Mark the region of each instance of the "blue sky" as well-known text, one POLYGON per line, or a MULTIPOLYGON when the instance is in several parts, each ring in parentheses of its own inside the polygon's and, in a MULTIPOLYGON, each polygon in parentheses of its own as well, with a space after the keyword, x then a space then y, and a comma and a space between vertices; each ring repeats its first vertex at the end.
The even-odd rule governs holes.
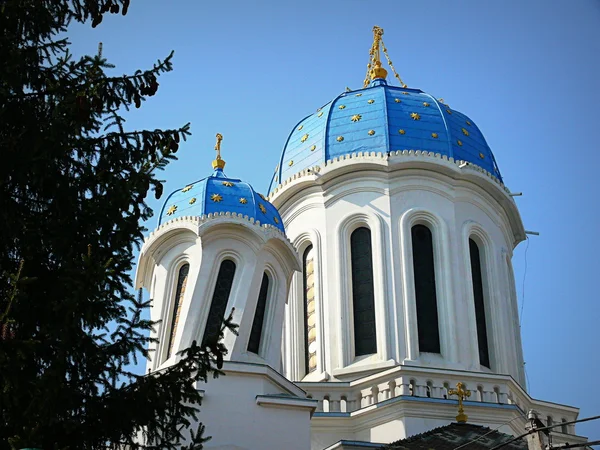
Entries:
MULTIPOLYGON (((523 307, 522 330, 529 390, 533 397, 580 407, 580 418, 600 414, 600 388, 595 387, 600 370, 598 270, 600 266, 599 205, 600 132, 598 75, 600 48, 600 2, 593 0, 559 1, 387 1, 221 2, 133 0, 127 17, 109 15, 97 29, 73 24, 69 31, 75 54, 95 53, 101 40, 105 55, 121 74, 143 69, 175 49, 175 70, 161 78, 158 94, 128 116, 130 128, 173 128, 191 121, 193 136, 180 149, 177 160, 162 175, 166 193, 210 174, 215 132, 224 134, 222 149, 228 176, 243 178, 264 194, 290 129, 301 119, 346 89, 362 87, 375 23, 385 29, 384 39, 395 67, 409 87, 420 88, 470 116, 485 134, 509 189, 525 193, 517 201, 526 229, 541 233, 518 246, 513 260, 520 303, 523 307)), ((578 425, 578 433, 600 440, 600 420, 578 425)), ((156 210, 161 204, 153 199, 149 203, 156 210)), ((147 226, 155 227, 156 217, 147 226)))

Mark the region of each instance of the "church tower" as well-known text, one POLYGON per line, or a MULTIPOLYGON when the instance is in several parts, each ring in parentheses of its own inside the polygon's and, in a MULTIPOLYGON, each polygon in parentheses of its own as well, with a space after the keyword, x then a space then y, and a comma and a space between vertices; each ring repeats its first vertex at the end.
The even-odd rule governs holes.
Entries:
POLYGON ((146 288, 153 300, 151 318, 161 322, 152 336, 158 339, 147 371, 162 370, 175 362, 180 350, 218 335, 220 320, 231 312, 240 334, 226 332, 223 340, 228 352, 223 368, 226 376, 198 386, 204 396, 200 418, 213 438, 205 448, 320 450, 374 448, 443 426, 452 432, 485 426, 513 436, 523 434, 530 409, 547 425, 562 424, 552 431, 554 444, 587 442, 573 428, 579 409, 532 398, 526 388, 514 276, 511 264, 514 248, 527 237, 519 212, 482 132, 473 120, 436 97, 402 82, 389 59, 380 28, 376 26, 364 88, 342 93, 293 126, 270 184, 268 200, 242 180, 226 177, 220 151, 222 136, 218 134, 212 175, 178 189, 168 197, 160 213, 158 226, 147 238, 141 251, 135 285, 146 288), (382 52, 400 86, 388 83, 382 52))
MULTIPOLYGON (((569 421, 577 417, 576 409, 530 398, 526 388, 514 276, 511 264, 513 250, 526 237, 519 211, 503 180, 489 145, 473 120, 436 97, 404 84, 390 63, 400 87, 388 83, 381 59, 382 50, 388 60, 382 29, 375 27, 367 75, 362 90, 347 90, 299 122, 291 130, 270 185, 269 199, 280 213, 289 238, 301 257, 301 271, 293 276, 285 313, 284 374, 319 402, 312 423, 312 449, 339 448, 339 441, 391 442, 455 421, 457 396, 452 395, 458 382, 471 392, 464 402, 469 422, 489 426, 511 434, 522 434, 527 410, 536 409, 546 422, 569 421)), ((575 430, 569 425, 561 428, 565 438, 575 430)))
POLYGON ((225 163, 220 155, 221 135, 217 133, 217 157, 213 162, 214 174, 179 189, 168 196, 159 216, 158 227, 146 239, 141 251, 135 285, 148 289, 152 299, 151 320, 160 322, 153 335, 158 341, 147 364, 148 372, 160 370, 174 363, 180 350, 188 348, 193 341, 205 342, 218 336, 222 319, 232 312, 233 323, 239 325, 237 336, 227 329, 223 342, 228 350, 222 370, 226 375, 197 386, 204 394, 199 420, 207 427, 212 438, 204 448, 281 448, 305 450, 310 446, 310 417, 316 406, 316 401, 308 399, 303 391, 280 374, 282 333, 285 303, 292 274, 301 267, 297 254, 285 235, 283 223, 276 209, 247 183, 226 176, 224 172, 225 163), (287 434, 263 433, 266 426, 291 429, 287 434))

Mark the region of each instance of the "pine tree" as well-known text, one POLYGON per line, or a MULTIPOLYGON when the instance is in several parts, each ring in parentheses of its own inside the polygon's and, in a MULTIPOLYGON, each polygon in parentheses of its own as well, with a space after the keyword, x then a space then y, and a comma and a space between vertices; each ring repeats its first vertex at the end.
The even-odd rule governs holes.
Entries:
MULTIPOLYGON (((130 277, 134 248, 140 244, 145 230, 140 224, 153 214, 145 202, 146 195, 162 196, 162 184, 155 174, 170 161, 189 132, 188 124, 179 129, 145 131, 127 130, 122 113, 139 107, 157 92, 159 75, 172 70, 172 54, 149 69, 125 76, 111 77, 105 72, 112 67, 100 54, 73 59, 65 33, 73 21, 99 26, 105 14, 126 14, 130 0, 5 0, 0 3, 0 367, 0 450, 33 447, 43 449, 96 449, 119 448, 202 449, 203 427, 189 429, 197 415, 201 399, 195 382, 218 375, 226 349, 220 342, 210 342, 205 349, 195 344, 183 352, 176 366, 142 377, 128 370, 137 353, 148 357, 149 330, 157 324, 143 319, 142 312, 150 304, 134 294, 130 277), (184 446, 183 439, 191 434, 193 439, 184 446)), ((227 319, 221 328, 233 327, 227 319)))

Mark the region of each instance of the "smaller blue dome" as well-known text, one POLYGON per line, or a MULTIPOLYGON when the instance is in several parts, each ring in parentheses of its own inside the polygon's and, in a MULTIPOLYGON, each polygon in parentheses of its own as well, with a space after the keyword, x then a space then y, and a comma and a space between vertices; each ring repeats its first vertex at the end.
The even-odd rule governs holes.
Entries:
POLYGON ((269 224, 285 232, 281 218, 277 210, 263 195, 256 192, 249 184, 237 179, 227 178, 222 169, 217 168, 212 175, 188 185, 181 189, 175 191, 168 196, 161 210, 158 225, 166 222, 177 217, 188 216, 200 216, 209 214, 228 213, 242 214, 263 224, 269 224))

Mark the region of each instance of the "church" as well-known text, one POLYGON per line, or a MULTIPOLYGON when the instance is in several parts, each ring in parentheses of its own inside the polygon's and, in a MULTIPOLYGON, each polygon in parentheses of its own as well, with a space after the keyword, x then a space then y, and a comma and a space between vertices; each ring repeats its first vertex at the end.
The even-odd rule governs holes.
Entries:
POLYGON ((158 340, 147 368, 150 373, 173 364, 179 351, 218 334, 222 318, 233 311, 233 322, 239 325, 238 334, 227 331, 223 342, 229 351, 222 369, 226 375, 197 386, 203 396, 200 418, 212 439, 204 445, 208 449, 334 450, 376 448, 395 442, 394 448, 419 448, 408 443, 441 437, 454 448, 463 445, 459 435, 472 441, 523 435, 529 410, 534 410, 544 425, 552 426, 553 444, 586 442, 571 422, 578 418, 578 408, 532 398, 527 392, 519 324, 516 289, 511 260, 515 247, 527 238, 520 213, 483 134, 472 119, 436 97, 402 82, 389 59, 381 28, 376 27, 363 89, 345 91, 292 126, 265 196, 240 179, 227 176, 220 147, 226 148, 226 138, 217 133, 216 157, 206 178, 188 183, 168 196, 160 212, 157 226, 143 242, 135 284, 146 289, 152 299, 151 320, 161 321, 153 336, 158 340), (394 82, 382 65, 384 56, 393 74, 394 82))

